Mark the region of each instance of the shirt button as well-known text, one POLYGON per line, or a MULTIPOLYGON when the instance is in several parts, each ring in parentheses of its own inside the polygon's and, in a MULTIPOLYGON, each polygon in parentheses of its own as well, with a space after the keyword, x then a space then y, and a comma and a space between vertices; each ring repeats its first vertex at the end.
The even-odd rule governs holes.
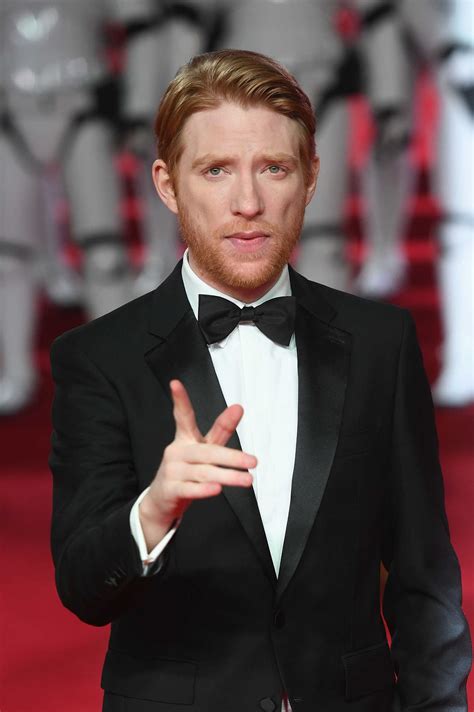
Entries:
POLYGON ((285 624, 285 618, 284 613, 280 610, 279 610, 275 612, 274 617, 274 624, 275 628, 279 630, 283 628, 285 624))

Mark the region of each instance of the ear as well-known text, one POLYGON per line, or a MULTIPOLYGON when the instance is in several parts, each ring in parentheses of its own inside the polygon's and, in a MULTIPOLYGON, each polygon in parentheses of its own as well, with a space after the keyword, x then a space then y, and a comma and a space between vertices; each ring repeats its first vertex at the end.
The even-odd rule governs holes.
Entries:
POLYGON ((157 192, 159 196, 164 203, 173 213, 177 214, 178 210, 175 191, 173 181, 167 167, 166 163, 160 159, 156 159, 152 166, 152 178, 157 192))
POLYGON ((319 157, 315 156, 312 160, 311 165, 311 177, 309 183, 306 188, 306 201, 305 205, 307 206, 311 200, 315 192, 319 173, 320 163, 319 157))

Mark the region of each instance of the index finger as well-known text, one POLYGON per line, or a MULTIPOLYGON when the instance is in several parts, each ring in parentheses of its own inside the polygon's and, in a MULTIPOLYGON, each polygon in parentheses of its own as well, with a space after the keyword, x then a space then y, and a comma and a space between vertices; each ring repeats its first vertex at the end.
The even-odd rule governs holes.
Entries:
POLYGON ((175 379, 170 382, 170 389, 173 402, 173 415, 176 426, 176 430, 175 439, 190 439, 201 443, 203 439, 196 422, 195 415, 193 407, 184 385, 179 380, 175 379))

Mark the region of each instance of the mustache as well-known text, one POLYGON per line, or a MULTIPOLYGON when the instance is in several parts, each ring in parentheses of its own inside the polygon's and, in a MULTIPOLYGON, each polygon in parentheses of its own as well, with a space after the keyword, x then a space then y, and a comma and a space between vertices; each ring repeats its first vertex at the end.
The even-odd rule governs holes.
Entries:
POLYGON ((219 227, 215 234, 216 237, 225 237, 236 233, 245 232, 262 232, 266 234, 272 235, 278 232, 273 224, 265 221, 250 222, 232 221, 219 227))

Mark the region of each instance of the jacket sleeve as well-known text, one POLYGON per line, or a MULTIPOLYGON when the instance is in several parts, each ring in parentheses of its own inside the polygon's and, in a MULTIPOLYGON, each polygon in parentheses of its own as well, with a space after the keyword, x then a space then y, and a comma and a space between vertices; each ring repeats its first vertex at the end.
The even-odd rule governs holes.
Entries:
POLYGON ((431 712, 467 712, 466 681, 470 666, 471 648, 468 628, 461 606, 461 583, 459 565, 450 540, 444 504, 444 495, 432 401, 412 318, 407 314, 400 350, 396 390, 394 400, 391 462, 388 498, 389 514, 384 556, 384 563, 389 573, 384 595, 383 610, 392 638, 392 652, 397 678, 398 710, 425 710, 431 712))
POLYGON ((53 405, 53 428, 50 466, 53 476, 53 510, 51 540, 58 592, 63 604, 84 621, 96 625, 106 625, 131 604, 131 600, 147 582, 141 576, 143 569, 138 550, 130 529, 130 511, 139 493, 137 480, 134 470, 125 412, 116 388, 92 360, 78 349, 69 334, 55 341, 51 353, 52 372, 55 383, 55 395, 53 405))

